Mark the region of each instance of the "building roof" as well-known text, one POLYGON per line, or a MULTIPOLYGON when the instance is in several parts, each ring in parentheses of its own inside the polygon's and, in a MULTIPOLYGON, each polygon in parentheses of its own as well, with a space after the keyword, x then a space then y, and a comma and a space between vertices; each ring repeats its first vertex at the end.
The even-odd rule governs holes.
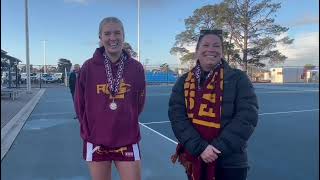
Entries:
POLYGON ((1 49, 1 57, 3 54, 7 54, 7 52, 1 49))
POLYGON ((3 51, 2 49, 1 56, 1 60, 8 61, 11 63, 17 62, 16 63, 22 62, 22 61, 16 58, 9 55, 3 53, 3 51))

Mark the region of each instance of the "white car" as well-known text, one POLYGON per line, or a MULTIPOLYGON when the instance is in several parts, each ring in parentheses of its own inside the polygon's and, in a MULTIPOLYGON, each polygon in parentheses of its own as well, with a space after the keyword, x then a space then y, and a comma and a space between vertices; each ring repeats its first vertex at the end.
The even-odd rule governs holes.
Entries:
POLYGON ((51 75, 53 76, 52 77, 57 80, 62 80, 62 77, 63 73, 55 73, 51 75))

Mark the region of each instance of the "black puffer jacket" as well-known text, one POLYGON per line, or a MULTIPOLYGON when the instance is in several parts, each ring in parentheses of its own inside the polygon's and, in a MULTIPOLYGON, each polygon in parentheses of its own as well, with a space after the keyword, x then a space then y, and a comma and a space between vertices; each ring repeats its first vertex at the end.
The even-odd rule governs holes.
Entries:
POLYGON ((199 134, 195 129, 187 116, 184 95, 184 84, 187 74, 180 77, 172 89, 172 93, 169 102, 169 108, 168 113, 174 134, 180 143, 191 153, 195 156, 199 156, 209 144, 211 144, 222 152, 219 156, 218 163, 221 167, 248 167, 247 153, 246 150, 247 142, 256 127, 258 119, 258 104, 256 95, 252 84, 245 73, 240 70, 231 68, 225 61, 223 61, 224 71, 224 85, 222 109, 221 132, 219 136, 211 142, 208 142, 201 138, 199 134))
POLYGON ((73 71, 70 73, 69 80, 69 87, 72 95, 73 93, 74 95, 75 90, 76 80, 76 73, 77 72, 73 71))

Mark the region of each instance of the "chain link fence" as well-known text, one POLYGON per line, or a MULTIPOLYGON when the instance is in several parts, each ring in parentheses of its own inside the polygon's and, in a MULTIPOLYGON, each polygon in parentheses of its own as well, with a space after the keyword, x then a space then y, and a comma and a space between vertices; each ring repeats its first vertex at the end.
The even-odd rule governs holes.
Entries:
MULTIPOLYGON (((30 65, 30 73, 31 87, 36 87, 41 88, 46 87, 63 87, 65 84, 65 72, 59 72, 58 70, 58 66, 56 65, 30 65)), ((7 70, 2 72, 1 83, 2 87, 24 88, 26 88, 27 78, 26 65, 24 64, 20 64, 14 68, 10 71, 10 74, 7 70)))
POLYGON ((180 76, 184 73, 187 72, 187 69, 182 68, 177 64, 163 64, 161 65, 144 65, 145 73, 146 80, 147 84, 171 84, 175 83, 180 76))
MULTIPOLYGON (((308 67, 298 66, 284 66, 265 68, 259 68, 248 66, 247 73, 252 82, 263 83, 319 83, 319 66, 308 67)), ((30 65, 30 71, 31 87, 45 88, 52 87, 63 87, 67 86, 69 72, 62 72, 59 70, 57 65, 30 65)), ((158 65, 144 64, 146 80, 147 84, 174 84, 180 76, 189 71, 190 67, 182 66, 178 64, 165 64, 158 65)), ((19 64, 19 65, 11 69, 10 72, 6 71, 2 71, 1 85, 4 87, 25 88, 27 80, 26 65, 24 64, 19 64)))

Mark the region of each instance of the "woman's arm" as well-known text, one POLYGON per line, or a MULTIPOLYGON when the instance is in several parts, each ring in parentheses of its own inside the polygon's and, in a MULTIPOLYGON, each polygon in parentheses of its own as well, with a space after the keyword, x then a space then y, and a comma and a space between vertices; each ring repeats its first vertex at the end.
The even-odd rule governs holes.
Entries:
POLYGON ((222 152, 222 155, 226 155, 233 152, 240 152, 246 147, 246 143, 250 137, 254 130, 257 124, 258 118, 258 105, 257 98, 253 86, 251 82, 245 73, 239 70, 239 75, 240 77, 237 83, 236 89, 235 111, 235 115, 233 119, 223 129, 218 137, 211 142, 211 144, 222 152))
POLYGON ((142 64, 139 71, 139 75, 138 80, 142 83, 139 83, 139 87, 140 85, 138 92, 138 113, 140 116, 140 114, 143 110, 145 102, 146 92, 146 82, 144 70, 142 64))

